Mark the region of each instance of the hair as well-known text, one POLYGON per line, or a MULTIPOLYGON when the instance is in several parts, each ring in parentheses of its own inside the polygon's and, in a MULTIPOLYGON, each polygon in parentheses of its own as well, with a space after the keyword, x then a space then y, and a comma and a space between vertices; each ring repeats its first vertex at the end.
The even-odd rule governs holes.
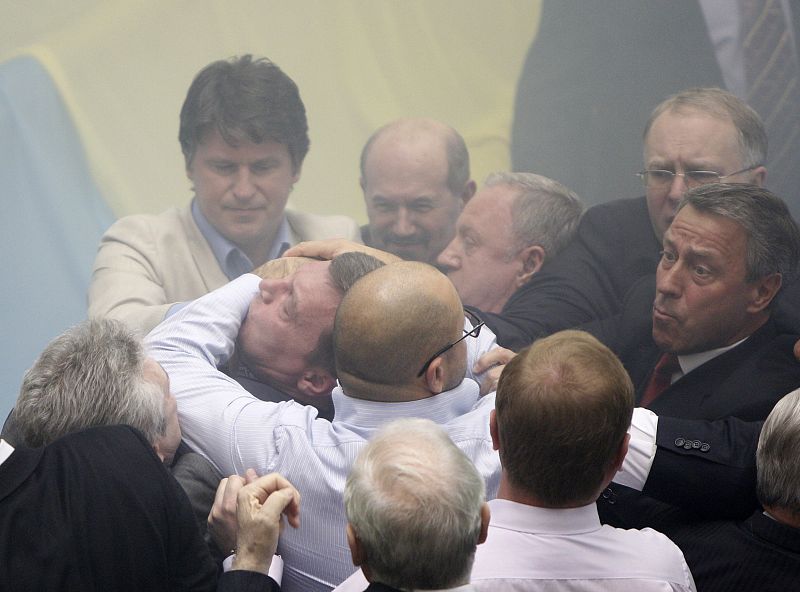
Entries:
POLYGON ((415 130, 424 129, 429 133, 443 133, 442 138, 445 144, 448 166, 446 185, 448 189, 453 195, 460 196, 463 192, 470 179, 470 166, 469 153, 464 140, 460 133, 450 126, 431 120, 413 120, 401 119, 382 126, 371 135, 363 147, 360 158, 360 172, 362 179, 366 179, 366 164, 372 144, 385 132, 395 130, 402 126, 409 126, 413 125, 415 130))
POLYGON ((17 428, 26 446, 43 446, 64 435, 93 426, 126 424, 139 429, 150 443, 165 435, 164 395, 160 387, 146 379, 144 372, 145 355, 141 340, 120 322, 106 319, 91 319, 69 329, 49 343, 31 368, 26 372, 13 413, 17 428))
POLYGON ((299 169, 309 149, 308 128, 305 109, 296 84, 276 64, 265 58, 254 59, 250 54, 210 63, 197 74, 190 87, 180 113, 179 141, 187 164, 191 162, 198 146, 210 131, 216 129, 227 143, 234 145, 245 138, 255 143, 273 141, 287 146, 295 172, 299 169))
POLYGON ((404 387, 414 382, 418 371, 427 357, 460 335, 464 324, 463 310, 460 306, 456 308, 438 292, 443 286, 452 291, 456 300, 455 291, 448 279, 436 269, 424 263, 406 261, 392 264, 359 282, 343 299, 338 309, 334 325, 334 347, 338 377, 345 391, 352 396, 360 391, 358 380, 366 383, 371 396, 380 396, 379 384, 389 387, 404 387))
POLYGON ((579 197, 565 186, 552 179, 532 173, 495 172, 489 175, 484 183, 486 187, 506 185, 519 192, 511 205, 512 223, 512 238, 514 245, 508 257, 513 257, 523 249, 534 244, 539 245, 545 250, 547 257, 552 257, 559 253, 572 239, 583 211, 583 205, 579 197))
MULTIPOLYGON (((361 252, 345 252, 333 258, 328 270, 333 286, 344 296, 356 282, 365 275, 385 265, 383 262, 372 256, 361 252)), ((316 346, 309 356, 309 364, 326 370, 336 377, 336 367, 332 332, 328 331, 321 334, 316 346)))
POLYGON ((751 282, 775 273, 781 274, 785 283, 796 271, 800 257, 800 235, 798 228, 785 203, 770 191, 754 185, 717 183, 700 186, 688 191, 679 206, 678 211, 689 205, 701 212, 719 215, 734 221, 744 228, 747 234, 746 253, 746 281, 751 282))
POLYGON ((762 506, 772 506, 784 509, 792 513, 795 517, 800 518, 800 388, 783 397, 775 406, 767 418, 760 435, 757 450, 757 496, 762 506))
POLYGON ((443 589, 467 583, 481 529, 481 510, 485 494, 484 481, 473 464, 440 427, 427 419, 400 419, 385 426, 360 452, 347 479, 344 491, 344 503, 347 517, 366 553, 366 561, 376 581, 400 589, 443 589))
POLYGON ((717 119, 730 120, 736 128, 743 167, 754 167, 766 164, 768 148, 768 141, 763 122, 757 112, 730 92, 714 87, 698 87, 688 89, 672 95, 656 106, 646 124, 643 136, 645 141, 655 119, 665 112, 682 112, 688 110, 695 110, 703 112, 717 119))
POLYGON ((613 353, 593 337, 581 331, 563 331, 537 341, 514 358, 502 371, 496 394, 496 417, 499 435, 501 463, 508 482, 551 508, 591 503, 600 492, 609 469, 616 460, 630 423, 634 401, 633 387, 626 371, 613 353))

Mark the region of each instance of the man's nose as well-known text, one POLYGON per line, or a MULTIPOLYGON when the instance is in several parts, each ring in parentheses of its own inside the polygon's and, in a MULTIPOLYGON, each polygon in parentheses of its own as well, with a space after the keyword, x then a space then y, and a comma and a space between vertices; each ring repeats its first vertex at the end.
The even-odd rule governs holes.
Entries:
POLYGON ((455 237, 444 249, 437 258, 437 264, 450 270, 455 270, 461 268, 461 259, 457 244, 458 237, 455 237))
POLYGON ((265 278, 260 281, 259 286, 259 294, 263 302, 268 304, 274 300, 277 296, 286 290, 288 283, 285 279, 279 279, 265 278))
POLYGON ((415 227, 412 214, 405 208, 400 207, 398 210, 396 219, 393 225, 393 231, 396 236, 412 236, 415 232, 415 227))
POLYGON ((232 190, 235 197, 240 200, 249 200, 255 195, 255 185, 251 174, 247 167, 243 167, 237 173, 232 190))
POLYGON ((675 208, 680 202, 688 189, 684 174, 676 174, 674 177, 669 189, 668 196, 667 196, 669 200, 675 208))
POLYGON ((669 268, 660 267, 657 272, 656 281, 656 289, 658 294, 669 297, 678 297, 681 292, 681 279, 682 273, 680 265, 676 263, 669 268))

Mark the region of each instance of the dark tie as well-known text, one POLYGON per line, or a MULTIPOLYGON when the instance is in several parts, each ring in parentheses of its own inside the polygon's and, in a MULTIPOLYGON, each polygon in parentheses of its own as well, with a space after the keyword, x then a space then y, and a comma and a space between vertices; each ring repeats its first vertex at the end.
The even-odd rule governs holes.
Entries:
MULTIPOLYGON (((779 193, 794 189, 798 176, 797 158, 800 151, 800 71, 796 46, 792 41, 791 24, 787 19, 780 0, 739 0, 741 9, 741 29, 747 86, 747 102, 762 116, 769 140, 769 175, 767 181, 768 186, 779 193)), ((800 5, 793 5, 790 10, 800 10, 800 5)))
POLYGON ((659 359, 651 375, 639 404, 642 407, 648 407, 659 395, 671 385, 671 378, 674 373, 681 369, 676 354, 664 353, 659 359))

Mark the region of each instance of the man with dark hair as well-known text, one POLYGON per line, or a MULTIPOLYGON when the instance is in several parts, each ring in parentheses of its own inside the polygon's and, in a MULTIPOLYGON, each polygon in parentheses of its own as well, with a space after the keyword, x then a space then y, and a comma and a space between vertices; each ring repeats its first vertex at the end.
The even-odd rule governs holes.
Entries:
POLYGON ((145 215, 130 216, 117 221, 101 239, 89 292, 89 315, 117 317, 144 333, 161 321, 175 303, 192 300, 279 255, 298 241, 317 238, 344 237, 358 239, 358 229, 353 221, 343 216, 320 216, 284 210, 292 188, 300 177, 303 162, 309 146, 305 110, 296 85, 275 63, 247 55, 210 64, 194 78, 181 111, 179 137, 195 199, 187 207, 171 209, 157 216, 145 215))
POLYGON ((637 281, 652 275, 658 263, 662 237, 674 217, 679 202, 689 188, 713 182, 750 183, 763 186, 766 174, 767 140, 763 125, 756 112, 732 94, 717 88, 694 88, 677 93, 656 106, 646 126, 643 141, 644 170, 639 173, 644 185, 645 196, 600 204, 589 209, 579 224, 574 241, 555 259, 547 263, 540 272, 510 298, 500 314, 485 314, 487 323, 495 332, 501 345, 514 349, 524 347, 537 338, 562 329, 578 327, 619 314, 626 294, 637 281))
POLYGON ((456 234, 437 258, 437 262, 454 284, 464 304, 488 312, 499 313, 510 296, 570 243, 583 210, 582 204, 577 195, 556 181, 533 173, 495 172, 487 178, 484 185, 466 205, 457 220, 456 234))
POLYGON ((370 224, 361 228, 364 244, 392 253, 404 259, 421 261, 435 265, 437 256, 453 237, 459 213, 475 192, 475 182, 470 179, 469 156, 464 140, 456 130, 440 122, 429 119, 400 119, 385 125, 373 133, 363 148, 360 161, 360 184, 363 192, 370 224))
MULTIPOLYGON (((799 336, 780 332, 772 318, 772 306, 784 280, 795 275, 800 255, 800 233, 782 200, 763 188, 742 184, 708 184, 689 191, 664 235, 662 256, 657 269, 654 296, 652 283, 642 283, 628 296, 620 322, 603 338, 618 352, 636 387, 637 404, 656 413, 651 439, 663 453, 655 458, 656 479, 652 474, 642 492, 685 507, 702 518, 749 515, 756 503, 754 493, 721 503, 710 502, 691 488, 671 488, 669 465, 677 455, 700 456, 710 465, 727 456, 735 468, 752 466, 753 450, 750 438, 730 436, 712 427, 728 420, 761 422, 784 394, 800 386, 800 366, 792 353, 799 336), (687 431, 680 420, 704 420, 709 428, 687 431)), ((601 516, 615 525, 638 525, 643 514, 655 515, 654 503, 613 484, 601 505, 601 516)), ((701 475, 696 487, 704 487, 701 475)))
POLYGON ((594 502, 622 466, 630 437, 627 433, 633 410, 633 389, 626 372, 614 354, 587 333, 566 330, 536 342, 509 363, 502 373, 496 395, 496 409, 490 417, 493 444, 499 451, 502 470, 498 499, 489 502, 492 518, 486 543, 478 548, 471 580, 477 590, 536 590, 545 585, 555 589, 632 590, 695 590, 692 576, 679 550, 662 534, 652 531, 621 530, 601 525, 594 502))

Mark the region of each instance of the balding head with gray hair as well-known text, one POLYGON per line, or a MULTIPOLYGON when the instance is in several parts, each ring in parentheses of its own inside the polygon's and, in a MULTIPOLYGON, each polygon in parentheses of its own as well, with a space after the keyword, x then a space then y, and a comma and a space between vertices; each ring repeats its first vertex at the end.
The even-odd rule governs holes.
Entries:
POLYGON ((344 501, 348 522, 348 539, 355 564, 360 566, 369 580, 404 590, 448 589, 468 582, 477 544, 485 539, 488 522, 484 482, 474 465, 439 426, 427 419, 400 419, 385 426, 361 451, 352 468, 344 489, 344 501))

